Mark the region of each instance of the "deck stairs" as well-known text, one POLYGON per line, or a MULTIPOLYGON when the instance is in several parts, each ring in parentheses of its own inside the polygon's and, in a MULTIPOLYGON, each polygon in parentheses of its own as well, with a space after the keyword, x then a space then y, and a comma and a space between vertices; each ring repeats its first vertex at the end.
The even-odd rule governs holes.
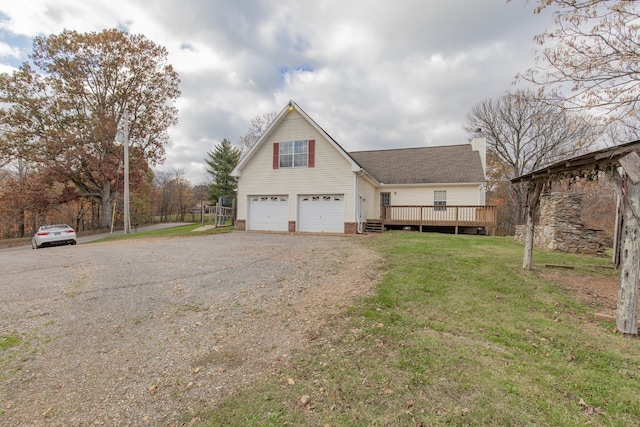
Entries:
POLYGON ((365 230, 366 232, 377 233, 381 233, 383 230, 383 224, 381 220, 377 219, 368 219, 366 225, 365 230))

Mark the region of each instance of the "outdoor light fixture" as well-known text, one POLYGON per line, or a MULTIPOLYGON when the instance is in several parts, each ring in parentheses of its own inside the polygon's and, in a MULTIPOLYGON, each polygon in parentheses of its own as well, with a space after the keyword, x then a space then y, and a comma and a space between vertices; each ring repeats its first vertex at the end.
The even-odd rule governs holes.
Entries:
POLYGON ((293 111, 294 108, 292 103, 290 101, 288 105, 288 110, 291 111, 293 111))

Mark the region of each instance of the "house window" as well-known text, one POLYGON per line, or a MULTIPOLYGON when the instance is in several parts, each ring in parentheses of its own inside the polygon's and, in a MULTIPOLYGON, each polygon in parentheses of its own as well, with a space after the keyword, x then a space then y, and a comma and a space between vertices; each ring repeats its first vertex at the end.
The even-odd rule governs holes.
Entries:
POLYGON ((308 167, 309 150, 308 141, 304 141, 295 141, 283 142, 279 144, 279 168, 303 167, 308 167))
POLYGON ((437 190, 435 191, 434 192, 434 210, 438 211, 442 211, 446 210, 446 190, 437 190))

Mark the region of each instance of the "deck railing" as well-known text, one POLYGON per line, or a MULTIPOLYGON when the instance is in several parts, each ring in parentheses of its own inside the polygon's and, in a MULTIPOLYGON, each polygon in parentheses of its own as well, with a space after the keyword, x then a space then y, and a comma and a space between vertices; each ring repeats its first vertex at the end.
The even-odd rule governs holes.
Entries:
POLYGON ((448 226, 495 227, 497 215, 497 211, 495 206, 457 206, 453 205, 443 206, 405 206, 393 205, 391 206, 381 206, 381 219, 384 224, 393 225, 438 226, 448 226))

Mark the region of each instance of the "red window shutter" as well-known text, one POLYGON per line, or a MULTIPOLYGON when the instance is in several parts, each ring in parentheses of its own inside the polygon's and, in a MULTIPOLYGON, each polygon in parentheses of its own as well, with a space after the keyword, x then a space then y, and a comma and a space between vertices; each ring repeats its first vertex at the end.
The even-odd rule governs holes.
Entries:
POLYGON ((279 167, 279 143, 274 143, 273 146, 273 169, 278 169, 279 167))
POLYGON ((309 140, 308 143, 308 167, 314 167, 315 165, 315 140, 309 140))

